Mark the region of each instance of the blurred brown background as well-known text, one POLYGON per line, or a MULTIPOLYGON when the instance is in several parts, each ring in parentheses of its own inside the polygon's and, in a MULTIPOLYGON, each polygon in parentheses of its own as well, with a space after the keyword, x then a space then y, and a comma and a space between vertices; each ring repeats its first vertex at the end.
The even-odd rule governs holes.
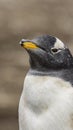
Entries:
POLYGON ((72 45, 73 39, 73 0, 0 0, 0 130, 18 130, 18 116, 17 118, 18 111, 18 107, 19 99, 21 94, 23 83, 24 78, 27 71, 29 67, 28 60, 28 56, 24 49, 20 47, 19 42, 22 38, 32 38, 39 35, 43 34, 47 34, 54 35, 61 39, 65 44, 66 42, 72 52, 73 43, 72 45))

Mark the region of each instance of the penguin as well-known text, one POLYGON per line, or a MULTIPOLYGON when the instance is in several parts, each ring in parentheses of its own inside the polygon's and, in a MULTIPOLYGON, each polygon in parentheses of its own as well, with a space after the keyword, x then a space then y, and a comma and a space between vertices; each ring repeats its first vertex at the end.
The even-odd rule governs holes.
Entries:
POLYGON ((66 45, 60 40, 56 37, 48 35, 42 35, 44 36, 39 36, 31 40, 27 39, 23 39, 20 41, 20 45, 26 50, 29 56, 30 69, 29 70, 25 78, 24 82, 23 89, 19 103, 19 130, 73 130, 73 57, 70 51, 66 45))

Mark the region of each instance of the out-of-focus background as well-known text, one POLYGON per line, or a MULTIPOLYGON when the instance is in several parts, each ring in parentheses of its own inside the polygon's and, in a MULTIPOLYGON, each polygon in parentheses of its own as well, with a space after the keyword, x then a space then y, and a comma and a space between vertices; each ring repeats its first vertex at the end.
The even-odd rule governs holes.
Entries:
POLYGON ((73 1, 71 0, 0 0, 0 130, 18 130, 18 105, 23 85, 23 81, 26 73, 29 67, 28 60, 28 56, 24 49, 20 47, 19 42, 22 38, 32 38, 39 35, 43 34, 47 34, 54 35, 62 40, 70 49, 73 53, 73 43, 72 45, 73 39, 73 1))

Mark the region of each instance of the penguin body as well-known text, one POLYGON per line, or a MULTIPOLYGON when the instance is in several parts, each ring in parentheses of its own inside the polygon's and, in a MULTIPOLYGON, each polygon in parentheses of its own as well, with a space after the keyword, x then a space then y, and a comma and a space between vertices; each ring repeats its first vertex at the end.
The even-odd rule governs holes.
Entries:
POLYGON ((31 41, 23 40, 21 43, 25 49, 26 49, 30 56, 30 69, 24 81, 24 84, 22 94, 20 99, 19 108, 19 129, 22 130, 73 130, 73 80, 72 82, 73 74, 73 58, 68 48, 66 48, 64 44, 58 39, 54 37, 46 35, 45 35, 32 40, 31 41), (24 45, 25 43, 25 47, 24 45))

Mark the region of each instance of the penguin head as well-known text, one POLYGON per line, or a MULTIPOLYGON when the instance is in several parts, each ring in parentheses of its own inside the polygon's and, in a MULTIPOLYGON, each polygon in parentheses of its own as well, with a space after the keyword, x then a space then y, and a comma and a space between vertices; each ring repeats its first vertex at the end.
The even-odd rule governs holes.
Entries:
POLYGON ((26 39, 22 39, 20 42, 21 46, 26 49, 29 55, 30 59, 30 65, 32 69, 41 70, 56 69, 61 69, 68 68, 73 66, 73 58, 69 50, 62 41, 55 37, 48 35, 43 35, 31 40, 26 39))

